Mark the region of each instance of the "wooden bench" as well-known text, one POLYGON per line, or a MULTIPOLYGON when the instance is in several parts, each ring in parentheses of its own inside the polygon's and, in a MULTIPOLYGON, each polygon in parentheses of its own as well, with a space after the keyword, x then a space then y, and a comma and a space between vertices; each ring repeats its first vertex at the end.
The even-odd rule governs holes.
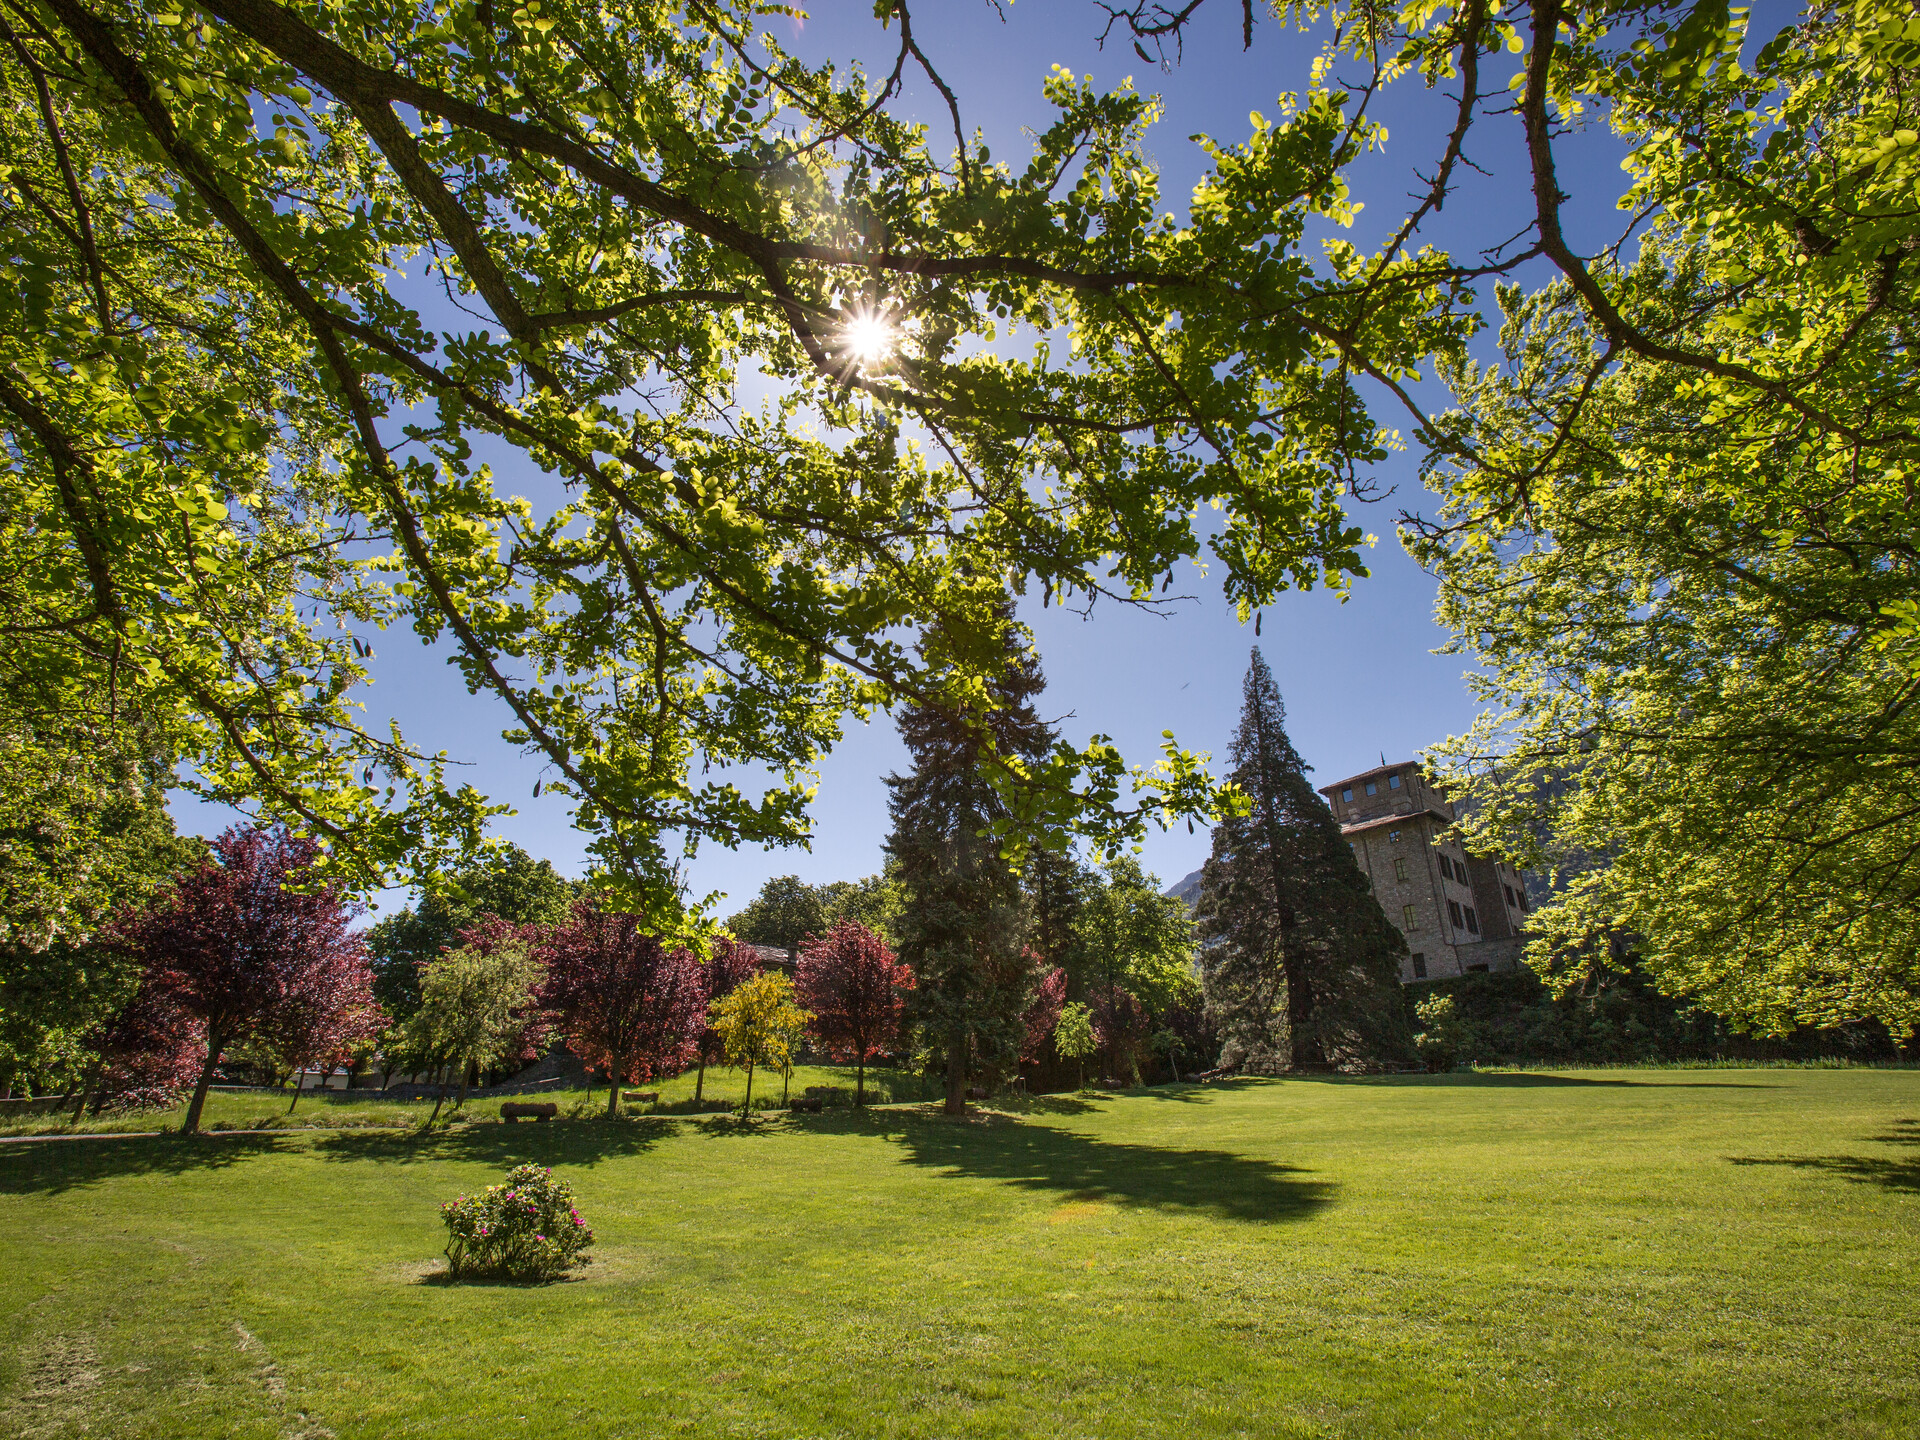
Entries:
POLYGON ((508 1123, 512 1123, 522 1118, 527 1118, 542 1122, 550 1120, 557 1116, 558 1107, 556 1102, 507 1102, 502 1104, 500 1111, 502 1120, 508 1123))
POLYGON ((622 1102, 633 1103, 658 1103, 659 1095, 658 1091, 622 1091, 622 1102))

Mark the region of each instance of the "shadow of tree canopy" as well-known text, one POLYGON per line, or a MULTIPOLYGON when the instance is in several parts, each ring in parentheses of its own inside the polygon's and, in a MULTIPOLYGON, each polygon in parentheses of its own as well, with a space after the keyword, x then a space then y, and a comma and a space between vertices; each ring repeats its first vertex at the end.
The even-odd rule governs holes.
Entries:
MULTIPOLYGON (((1729 1157, 1730 1163, 1739 1166, 1783 1167, 1835 1176, 1856 1183, 1868 1183, 1901 1193, 1920 1194, 1920 1157, 1894 1157, 1847 1155, 1819 1156, 1729 1157)), ((1892 1133, 1866 1137, 1870 1143, 1894 1145, 1920 1146, 1920 1120, 1902 1119, 1894 1121, 1892 1133)))
POLYGON ((1026 1191, 1057 1193, 1064 1199, 1104 1201, 1135 1208, 1193 1212, 1246 1222, 1265 1223, 1304 1219, 1331 1203, 1337 1185, 1296 1167, 1222 1151, 1171 1148, 1100 1140, 1073 1131, 990 1113, 959 1121, 894 1112, 861 1116, 842 1113, 805 1118, 799 1125, 806 1130, 872 1134, 900 1146, 908 1161, 947 1178, 970 1177, 997 1181, 1026 1191))
POLYGON ((119 1138, 68 1137, 0 1147, 0 1194, 51 1195, 121 1176, 165 1175, 170 1176, 228 1168, 259 1157, 291 1149, 290 1136, 268 1135, 184 1137, 173 1133, 119 1138))
POLYGON ((53 1194, 116 1177, 156 1174, 177 1175, 224 1169, 264 1156, 305 1150, 326 1161, 407 1164, 441 1161, 465 1161, 510 1167, 520 1163, 591 1166, 601 1161, 643 1153, 679 1129, 674 1120, 643 1118, 615 1120, 578 1120, 512 1125, 485 1122, 425 1132, 370 1128, 341 1131, 300 1131, 240 1135, 211 1132, 194 1138, 170 1134, 108 1139, 69 1137, 0 1147, 0 1194, 53 1194))
POLYGON ((312 1149, 323 1159, 338 1162, 366 1161, 395 1164, 449 1161, 487 1163, 509 1168, 520 1163, 591 1166, 602 1161, 641 1154, 682 1129, 674 1120, 639 1117, 628 1119, 580 1119, 518 1124, 480 1123, 427 1132, 338 1132, 316 1139, 312 1149))

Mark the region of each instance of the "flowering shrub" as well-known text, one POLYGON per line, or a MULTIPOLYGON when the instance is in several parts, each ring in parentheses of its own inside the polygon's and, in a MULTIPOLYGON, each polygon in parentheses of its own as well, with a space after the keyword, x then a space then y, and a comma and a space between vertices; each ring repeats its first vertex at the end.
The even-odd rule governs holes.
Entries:
POLYGON ((446 1252, 451 1278, 492 1277, 540 1281, 556 1279, 574 1265, 584 1263, 594 1236, 574 1206, 570 1186, 543 1167, 526 1163, 510 1171, 504 1184, 490 1186, 481 1196, 462 1195, 442 1205, 441 1212, 450 1234, 446 1252))

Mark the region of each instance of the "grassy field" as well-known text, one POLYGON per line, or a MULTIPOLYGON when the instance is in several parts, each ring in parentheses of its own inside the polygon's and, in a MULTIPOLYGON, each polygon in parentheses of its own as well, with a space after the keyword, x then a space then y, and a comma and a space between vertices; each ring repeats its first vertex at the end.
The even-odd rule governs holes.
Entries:
MULTIPOLYGON (((250 1130, 266 1128, 419 1127, 435 1110, 434 1100, 347 1099, 307 1090, 294 1105, 292 1091, 211 1091, 201 1121, 206 1130, 250 1130)), ((147 1111, 85 1119, 70 1126, 67 1114, 0 1117, 0 1137, 100 1133, 146 1133, 180 1128, 186 1108, 184 1103, 170 1111, 147 1111)), ((441 1110, 441 1117, 482 1122, 498 1121, 500 1104, 515 1100, 555 1101, 564 1116, 583 1118, 604 1114, 609 1096, 604 1087, 590 1091, 544 1091, 516 1096, 473 1096, 456 1112, 457 1090, 441 1110)), ((623 1112, 636 1115, 694 1113, 695 1075, 691 1073, 627 1089, 660 1095, 656 1104, 623 1104, 623 1112)), ((865 1082, 870 1099, 881 1103, 935 1098, 937 1086, 918 1074, 869 1069, 865 1082)), ((710 1066, 706 1075, 700 1113, 740 1107, 746 1091, 745 1071, 710 1066)), ((796 1066, 791 1075, 791 1093, 798 1097, 811 1085, 843 1086, 851 1097, 855 1082, 851 1067, 796 1066)), ((784 1108, 782 1075, 756 1071, 752 1099, 755 1110, 784 1108)))
POLYGON ((848 1437, 1912 1436, 1920 1432, 1920 1073, 1832 1070, 1614 1072, 1262 1081, 1034 1101, 1028 1111, 952 1122, 909 1108, 741 1122, 725 1117, 465 1126, 423 1137, 383 1132, 65 1141, 0 1147, 0 1435, 26 1437, 848 1437), (584 1278, 541 1288, 439 1284, 437 1203, 531 1158, 570 1178, 600 1241, 584 1278))

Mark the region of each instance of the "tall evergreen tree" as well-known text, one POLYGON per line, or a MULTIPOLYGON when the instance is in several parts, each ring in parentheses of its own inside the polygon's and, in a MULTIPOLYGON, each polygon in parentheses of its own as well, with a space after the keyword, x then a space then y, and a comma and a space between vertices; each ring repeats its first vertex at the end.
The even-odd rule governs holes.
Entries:
POLYGON ((893 833, 887 843, 902 891, 898 954, 916 975, 909 1011, 925 1042, 946 1063, 946 1113, 964 1113, 968 1075, 1017 1065, 1034 967, 1024 948, 1027 921, 1021 880, 987 829, 1008 814, 984 767, 990 763, 982 725, 1001 757, 1035 760, 1047 752, 1053 736, 1033 706, 1046 682, 1021 628, 1008 624, 1020 652, 991 686, 985 716, 931 703, 904 710, 898 726, 914 765, 910 774, 888 776, 893 833))
POLYGON ((1254 1067, 1308 1068, 1405 1055, 1410 1044, 1400 994, 1399 961, 1406 944, 1381 911, 1328 806, 1307 782, 1306 767, 1286 734, 1284 705, 1262 654, 1255 648, 1244 684, 1242 717, 1230 750, 1233 780, 1252 801, 1249 814, 1227 817, 1216 827, 1197 908, 1208 993, 1228 1045, 1254 1067))

